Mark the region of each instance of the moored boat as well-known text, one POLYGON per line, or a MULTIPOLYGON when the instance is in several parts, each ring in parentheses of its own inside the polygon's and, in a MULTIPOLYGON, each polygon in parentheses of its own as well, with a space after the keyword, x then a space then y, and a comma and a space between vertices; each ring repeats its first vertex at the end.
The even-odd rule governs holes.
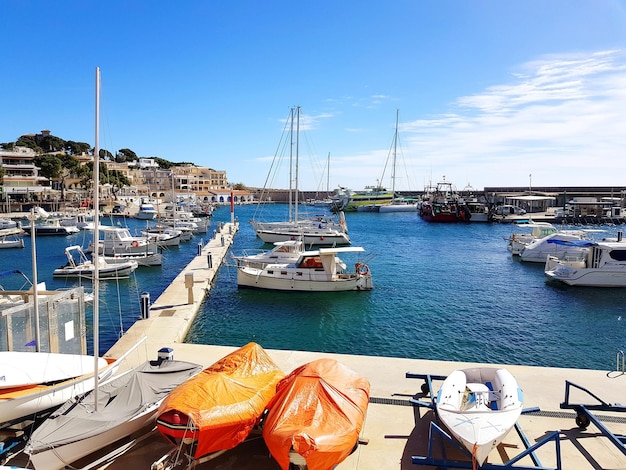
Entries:
POLYGON ((19 237, 25 232, 20 228, 8 228, 4 229, 0 229, 0 249, 11 248, 24 248, 24 243, 23 238, 19 237))
POLYGON ((431 222, 451 223, 464 222, 469 222, 471 219, 471 213, 464 200, 460 195, 454 185, 444 180, 437 184, 434 190, 426 195, 420 205, 419 214, 424 221, 431 222))
POLYGON ((258 265, 253 263, 239 262, 237 269, 237 280, 238 286, 274 290, 332 292, 358 290, 371 290, 373 286, 372 276, 368 266, 364 263, 356 262, 354 272, 347 272, 345 263, 336 255, 340 253, 355 252, 364 252, 363 247, 339 247, 337 248, 322 248, 312 251, 302 251, 296 261, 278 262, 258 265))
MULTIPOLYGON (((95 264, 86 256, 81 247, 77 245, 66 247, 65 252, 68 261, 67 264, 58 268, 53 271, 53 277, 70 278, 80 278, 93 279, 96 268, 95 264)), ((100 262, 98 266, 98 274, 100 279, 117 279, 127 277, 138 268, 138 263, 133 260, 122 260, 110 264, 105 261, 104 257, 100 257, 100 262)))
POLYGON ((478 465, 483 465, 489 454, 505 437, 515 424, 522 411, 523 405, 523 396, 522 391, 513 375, 507 369, 492 367, 477 367, 453 371, 444 381, 438 393, 435 403, 438 416, 452 434, 470 453, 478 465))
POLYGON ((263 420, 263 437, 272 456, 283 470, 305 468, 309 470, 322 470, 334 468, 353 452, 357 446, 369 402, 370 384, 368 380, 335 360, 326 357, 300 366, 277 384, 275 395, 267 406, 267 413, 263 420))
POLYGON ((570 286, 603 287, 626 287, 626 244, 619 235, 617 241, 610 241, 594 242, 585 240, 563 241, 556 240, 552 243, 564 246, 578 246, 585 250, 579 257, 570 257, 566 259, 555 256, 548 256, 544 268, 545 274, 549 280, 559 281, 570 286))
POLYGON ((159 360, 149 361, 118 376, 113 377, 99 385, 97 395, 92 391, 71 399, 53 413, 32 433, 25 450, 37 470, 58 470, 116 441, 142 429, 154 422, 159 405, 172 389, 201 371, 201 366, 197 364, 174 360, 170 350, 159 351, 159 360))
POLYGON ((157 419, 157 427, 161 434, 175 446, 174 452, 178 452, 179 446, 187 446, 186 453, 194 464, 208 459, 215 453, 230 449, 244 441, 252 430, 257 425, 268 402, 274 396, 277 384, 285 375, 273 361, 261 346, 255 343, 249 343, 219 360, 196 376, 173 390, 160 406, 157 419))

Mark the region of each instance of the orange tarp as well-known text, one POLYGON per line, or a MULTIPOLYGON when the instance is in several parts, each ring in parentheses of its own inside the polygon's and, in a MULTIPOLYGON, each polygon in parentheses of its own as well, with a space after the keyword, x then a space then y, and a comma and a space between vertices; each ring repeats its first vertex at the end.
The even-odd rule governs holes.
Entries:
POLYGON ((283 470, 289 469, 289 453, 291 448, 305 458, 308 470, 328 470, 344 460, 355 448, 363 425, 369 400, 370 382, 340 363, 331 359, 322 359, 300 366, 277 384, 276 395, 267 406, 269 411, 263 424, 263 437, 272 455, 283 470))
MULTIPOLYGON (((226 356, 194 377, 179 386, 164 400, 159 409, 158 416, 171 410, 175 410, 188 416, 199 430, 196 436, 197 445, 193 454, 196 459, 217 451, 230 449, 242 442, 258 422, 267 404, 275 393, 276 385, 285 375, 271 359, 262 347, 255 343, 250 343, 226 356)), ((163 434, 167 434, 167 429, 159 428, 163 434)))

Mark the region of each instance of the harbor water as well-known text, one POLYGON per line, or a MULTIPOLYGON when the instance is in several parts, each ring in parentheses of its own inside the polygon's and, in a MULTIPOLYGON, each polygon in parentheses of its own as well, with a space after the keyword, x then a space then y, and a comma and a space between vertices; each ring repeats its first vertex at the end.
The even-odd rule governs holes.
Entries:
MULTIPOLYGON (((522 263, 507 251, 505 239, 521 229, 509 224, 435 224, 422 222, 416 213, 347 213, 346 218, 353 245, 366 248, 359 258, 367 263, 373 275, 375 289, 365 292, 315 293, 277 292, 237 288, 235 262, 223 264, 186 341, 192 343, 240 346, 252 340, 269 349, 304 350, 362 355, 614 370, 617 351, 626 349, 625 289, 575 288, 546 282, 542 264, 522 263)), ((147 292, 154 300, 197 253, 198 245, 208 239, 220 221, 231 221, 228 206, 215 210, 209 233, 195 236, 192 241, 163 251, 163 267, 139 267, 129 280, 101 281, 100 328, 101 353, 105 352, 140 316, 140 295, 147 292)), ((88 246, 90 231, 66 237, 37 237, 38 281, 46 281, 48 289, 74 286, 77 282, 52 279, 52 270, 65 263, 64 247, 74 244, 88 246)), ((235 216, 241 225, 232 248, 233 254, 264 247, 248 222, 255 214, 255 205, 235 206, 235 216)), ((25 238, 26 248, 0 251, 1 270, 19 269, 32 278, 30 238, 25 238)), ((281 221, 287 217, 287 205, 275 204, 264 210, 264 219, 281 221)), ((0 283, 6 290, 22 287, 21 279, 1 278, 0 283)), ((132 230, 146 226, 143 221, 117 219, 111 223, 128 225, 132 230)), ((615 236, 621 226, 606 226, 595 238, 615 236)), ((342 254, 349 267, 357 260, 342 254)))

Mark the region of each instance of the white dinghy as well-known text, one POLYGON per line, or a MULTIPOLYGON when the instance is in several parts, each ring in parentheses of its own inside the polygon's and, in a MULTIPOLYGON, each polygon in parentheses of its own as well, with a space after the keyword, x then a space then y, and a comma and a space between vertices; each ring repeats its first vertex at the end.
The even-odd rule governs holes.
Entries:
POLYGON ((473 459, 480 465, 485 462, 489 454, 504 438, 515 424, 522 411, 523 405, 523 393, 516 380, 508 370, 501 368, 480 367, 453 371, 444 381, 436 399, 436 408, 440 419, 454 436, 471 454, 473 459))

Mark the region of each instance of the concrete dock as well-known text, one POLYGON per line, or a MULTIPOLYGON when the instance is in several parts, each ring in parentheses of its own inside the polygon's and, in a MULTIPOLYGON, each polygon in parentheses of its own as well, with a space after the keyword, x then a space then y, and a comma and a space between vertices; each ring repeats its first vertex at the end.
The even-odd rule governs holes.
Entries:
MULTIPOLYGON (((430 398, 420 391, 424 380, 406 378, 407 372, 420 374, 447 375, 455 369, 485 364, 476 364, 415 359, 359 356, 283 350, 267 350, 272 359, 287 373, 306 362, 323 357, 334 358, 367 378, 371 385, 370 402, 362 435, 368 444, 362 445, 336 468, 366 470, 428 468, 439 468, 412 463, 412 456, 428 456, 430 423, 435 417, 431 409, 411 405, 411 397, 426 403, 430 398)), ((550 441, 535 451, 542 468, 557 468, 557 453, 559 452, 563 469, 587 469, 626 470, 626 451, 601 433, 593 423, 584 431, 575 424, 576 413, 571 409, 561 409, 567 380, 587 389, 607 403, 614 404, 626 401, 626 374, 618 372, 505 365, 516 378, 524 391, 525 408, 538 408, 534 412, 522 415, 517 423, 532 446, 556 430, 560 452, 555 441, 550 441)), ((209 289, 238 229, 237 224, 225 224, 151 306, 149 318, 137 321, 129 330, 107 353, 107 357, 118 358, 145 338, 124 361, 124 367, 132 367, 148 359, 154 359, 158 350, 163 347, 173 348, 175 358, 209 366, 241 345, 231 347, 187 344, 183 341, 209 289), (209 252, 212 258, 211 266, 208 260, 209 252)), ((86 460, 75 464, 73 468, 146 469, 171 449, 170 444, 153 430, 128 442, 130 448, 123 454, 108 459, 105 455, 115 449, 105 449, 86 460)), ((277 470, 279 465, 269 456, 261 436, 254 436, 241 445, 208 462, 195 467, 203 469, 260 469, 277 470)), ((487 461, 493 464, 505 463, 525 449, 524 442, 513 429, 487 461)), ((593 412, 614 435, 626 436, 626 413, 605 410, 593 412)), ((446 444, 447 457, 463 461, 464 466, 448 468, 471 468, 471 462, 453 446, 446 444)), ((593 398, 578 391, 572 391, 569 403, 598 404, 593 398)), ((433 457, 441 458, 440 441, 436 440, 433 457)), ((536 466, 528 456, 515 465, 536 466)), ((434 382, 435 393, 441 382, 434 382)))

